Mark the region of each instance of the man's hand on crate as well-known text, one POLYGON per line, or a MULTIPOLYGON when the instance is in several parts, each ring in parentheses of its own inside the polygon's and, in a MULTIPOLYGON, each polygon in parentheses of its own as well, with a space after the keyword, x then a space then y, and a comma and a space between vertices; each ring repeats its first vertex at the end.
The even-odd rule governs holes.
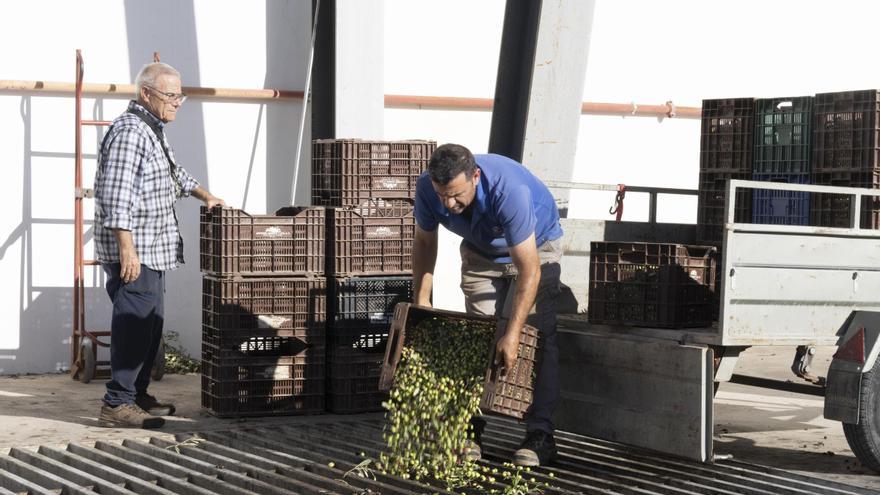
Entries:
POLYGON ((494 364, 499 373, 503 377, 514 367, 517 358, 520 340, 519 332, 513 333, 508 331, 496 344, 494 364))
POLYGON ((216 206, 220 206, 225 207, 227 206, 224 200, 218 198, 205 189, 199 186, 192 191, 192 195, 201 200, 202 200, 207 208, 210 209, 216 206))

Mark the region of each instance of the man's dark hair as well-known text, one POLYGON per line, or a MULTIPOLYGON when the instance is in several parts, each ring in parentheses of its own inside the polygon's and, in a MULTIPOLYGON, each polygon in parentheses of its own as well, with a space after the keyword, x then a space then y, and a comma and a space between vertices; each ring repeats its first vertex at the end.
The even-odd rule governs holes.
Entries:
POLYGON ((438 184, 446 185, 461 173, 465 174, 466 178, 470 178, 473 174, 476 168, 476 164, 473 155, 466 147, 456 144, 444 144, 436 149, 432 155, 428 165, 428 173, 432 181, 438 184))

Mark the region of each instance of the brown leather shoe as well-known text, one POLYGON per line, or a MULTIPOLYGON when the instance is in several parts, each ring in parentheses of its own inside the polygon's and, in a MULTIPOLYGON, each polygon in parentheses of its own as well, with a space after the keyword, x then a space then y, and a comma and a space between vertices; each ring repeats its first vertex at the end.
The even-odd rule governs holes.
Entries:
POLYGON ((166 421, 162 418, 153 416, 142 409, 135 404, 124 404, 114 407, 106 405, 102 406, 99 418, 99 422, 102 426, 113 427, 124 427, 149 429, 162 427, 166 421))
POLYGON ((174 414, 176 410, 175 406, 170 403, 163 403, 157 400, 154 396, 147 394, 137 395, 134 403, 145 411, 154 416, 169 416, 174 414))

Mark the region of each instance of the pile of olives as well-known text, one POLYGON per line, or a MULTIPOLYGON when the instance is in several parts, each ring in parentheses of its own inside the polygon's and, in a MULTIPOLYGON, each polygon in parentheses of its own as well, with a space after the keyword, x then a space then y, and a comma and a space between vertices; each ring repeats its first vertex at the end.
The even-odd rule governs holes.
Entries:
POLYGON ((543 485, 526 476, 528 469, 506 464, 500 470, 481 463, 468 461, 465 457, 467 443, 475 438, 470 422, 473 416, 480 414, 480 398, 494 340, 495 329, 493 324, 432 318, 425 320, 408 331, 409 344, 403 349, 401 360, 395 373, 395 384, 385 405, 387 421, 384 434, 388 452, 381 454, 379 465, 388 473, 406 478, 445 485, 447 490, 476 490, 481 493, 495 493, 512 495, 539 493, 543 485))

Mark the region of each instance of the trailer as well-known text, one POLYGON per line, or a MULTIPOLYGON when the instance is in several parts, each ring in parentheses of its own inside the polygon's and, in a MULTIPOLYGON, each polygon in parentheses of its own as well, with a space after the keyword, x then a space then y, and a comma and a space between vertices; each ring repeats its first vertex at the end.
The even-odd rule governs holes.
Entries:
MULTIPOLYGON (((880 231, 860 228, 862 197, 877 197, 878 191, 868 189, 732 180, 728 183, 721 267, 720 308, 718 321, 705 328, 672 329, 589 324, 584 313, 560 314, 559 332, 561 397, 557 413, 557 428, 706 462, 713 461, 713 402, 718 383, 731 380, 739 353, 751 346, 796 346, 792 371, 824 392, 824 417, 841 422, 850 448, 864 465, 880 473, 880 374, 878 361, 880 328, 880 231), (850 198, 850 226, 846 228, 735 223, 733 197, 741 189, 773 190, 844 195, 850 198), (810 366, 815 346, 838 346, 826 378, 816 375, 810 366)), ((652 195, 650 222, 615 222, 563 219, 565 254, 562 261, 563 283, 569 286, 580 312, 585 307, 589 252, 583 248, 593 241, 694 243, 694 225, 655 223, 656 197, 662 189, 641 188, 652 195)), ((585 188, 610 190, 612 186, 585 188)))

